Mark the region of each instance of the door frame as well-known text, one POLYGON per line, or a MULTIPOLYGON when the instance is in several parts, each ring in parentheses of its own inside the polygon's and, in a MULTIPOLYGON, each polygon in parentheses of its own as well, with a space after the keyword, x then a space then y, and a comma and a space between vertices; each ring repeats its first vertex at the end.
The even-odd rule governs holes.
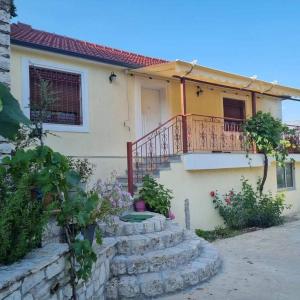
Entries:
POLYGON ((170 117, 170 110, 168 104, 168 85, 166 81, 146 78, 136 77, 135 80, 135 96, 134 94, 135 102, 135 139, 139 138, 143 136, 142 125, 142 88, 158 90, 160 95, 161 111, 161 115, 162 123, 170 117))

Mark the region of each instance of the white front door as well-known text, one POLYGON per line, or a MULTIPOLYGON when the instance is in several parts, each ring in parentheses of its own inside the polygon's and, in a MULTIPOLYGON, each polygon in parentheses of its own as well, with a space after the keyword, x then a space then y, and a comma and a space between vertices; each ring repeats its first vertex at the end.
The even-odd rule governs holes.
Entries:
POLYGON ((141 90, 141 101, 142 123, 142 135, 144 135, 148 133, 159 126, 161 123, 161 94, 159 89, 143 88, 141 90))

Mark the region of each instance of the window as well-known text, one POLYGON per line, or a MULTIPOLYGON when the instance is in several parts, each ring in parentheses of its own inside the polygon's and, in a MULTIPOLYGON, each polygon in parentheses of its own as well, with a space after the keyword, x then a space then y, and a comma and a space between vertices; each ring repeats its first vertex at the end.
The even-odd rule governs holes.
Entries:
POLYGON ((286 163, 285 166, 277 166, 277 188, 280 189, 294 188, 294 164, 292 163, 286 163))
POLYGON ((223 101, 224 121, 224 130, 227 131, 239 131, 241 130, 241 126, 242 121, 232 120, 233 119, 243 120, 245 117, 245 102, 241 100, 230 99, 228 98, 224 98, 223 101))
POLYGON ((55 96, 55 101, 49 106, 46 118, 45 123, 68 125, 83 125, 81 94, 81 75, 79 74, 44 68, 43 67, 29 66, 30 105, 30 119, 33 120, 37 116, 38 108, 40 101, 40 88, 39 86, 40 80, 46 80, 51 85, 51 91, 55 96))

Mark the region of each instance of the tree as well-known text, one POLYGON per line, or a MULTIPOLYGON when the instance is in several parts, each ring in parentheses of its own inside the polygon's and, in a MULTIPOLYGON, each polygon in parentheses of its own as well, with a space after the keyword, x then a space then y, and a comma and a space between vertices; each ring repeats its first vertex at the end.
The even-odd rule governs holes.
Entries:
POLYGON ((259 188, 260 193, 262 193, 267 178, 268 172, 268 157, 274 157, 279 165, 283 165, 286 160, 288 155, 288 151, 291 146, 291 142, 286 138, 293 134, 293 130, 290 129, 285 125, 279 119, 275 119, 270 113, 266 113, 259 111, 256 115, 246 121, 243 127, 246 138, 247 149, 251 149, 254 144, 259 153, 263 154, 264 158, 264 163, 263 176, 259 188))

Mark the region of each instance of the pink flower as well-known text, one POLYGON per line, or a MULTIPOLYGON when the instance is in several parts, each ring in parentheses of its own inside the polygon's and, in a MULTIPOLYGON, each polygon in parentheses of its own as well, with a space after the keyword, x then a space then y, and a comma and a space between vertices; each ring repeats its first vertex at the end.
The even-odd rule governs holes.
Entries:
POLYGON ((231 201, 229 197, 228 196, 225 200, 225 201, 227 204, 228 205, 232 204, 231 203, 231 201))
POLYGON ((233 196, 234 194, 234 192, 232 191, 230 191, 230 196, 233 196))
POLYGON ((216 195, 217 194, 213 191, 211 191, 210 194, 211 197, 215 197, 216 195))
POLYGON ((175 219, 175 214, 171 211, 170 210, 168 216, 171 220, 175 219))

